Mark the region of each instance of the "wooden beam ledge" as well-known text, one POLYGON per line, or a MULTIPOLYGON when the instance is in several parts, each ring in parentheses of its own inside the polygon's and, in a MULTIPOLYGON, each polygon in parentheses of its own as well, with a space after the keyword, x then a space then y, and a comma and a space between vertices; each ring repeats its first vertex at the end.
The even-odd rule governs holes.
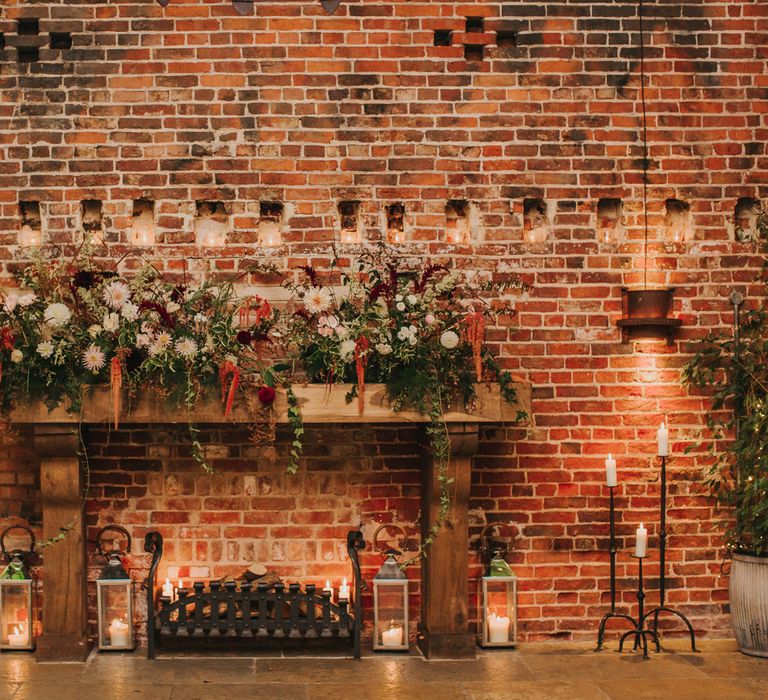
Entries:
MULTIPOLYGON (((387 400, 386 386, 381 384, 366 385, 364 412, 358 413, 357 400, 347 404, 345 396, 353 388, 351 384, 324 385, 306 384, 292 387, 300 403, 304 423, 427 423, 429 417, 412 410, 393 412, 387 400)), ((202 402, 189 412, 176 408, 152 392, 146 392, 137 397, 131 406, 125 395, 120 420, 120 424, 185 424, 190 421, 200 424, 253 422, 261 409, 258 400, 254 397, 254 409, 250 410, 241 400, 235 407, 229 417, 225 417, 221 403, 213 399, 202 402)), ((79 414, 70 413, 67 406, 62 405, 50 411, 43 403, 15 407, 9 416, 12 424, 68 424, 81 422, 88 424, 105 423, 111 419, 112 405, 108 387, 96 387, 90 391, 79 414)), ((518 403, 510 406, 502 398, 498 384, 476 384, 477 396, 476 405, 467 410, 457 407, 446 412, 445 418, 448 423, 511 423, 517 420, 518 410, 530 414, 531 398, 530 385, 521 383, 515 385, 518 395, 518 403)), ((284 390, 279 390, 273 406, 275 422, 287 423, 287 400, 284 390)))

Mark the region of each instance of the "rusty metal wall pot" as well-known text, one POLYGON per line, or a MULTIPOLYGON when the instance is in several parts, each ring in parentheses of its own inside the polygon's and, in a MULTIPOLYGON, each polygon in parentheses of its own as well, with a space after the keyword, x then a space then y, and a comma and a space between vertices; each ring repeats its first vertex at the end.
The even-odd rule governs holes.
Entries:
POLYGON ((668 289, 645 289, 641 290, 627 290, 627 306, 628 318, 635 319, 641 318, 646 319, 667 318, 670 308, 672 294, 672 290, 668 289))

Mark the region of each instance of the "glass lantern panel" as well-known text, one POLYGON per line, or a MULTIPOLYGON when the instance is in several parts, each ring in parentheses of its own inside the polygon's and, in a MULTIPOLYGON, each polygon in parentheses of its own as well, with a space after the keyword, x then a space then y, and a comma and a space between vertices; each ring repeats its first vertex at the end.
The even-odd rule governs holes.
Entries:
POLYGON ((484 577, 483 582, 484 594, 482 604, 484 605, 483 616, 484 627, 483 634, 484 641, 489 644, 508 644, 514 642, 516 615, 514 599, 514 593, 515 581, 507 577, 484 577))
POLYGON ((99 599, 98 614, 99 634, 99 645, 101 649, 133 649, 132 618, 132 593, 130 580, 99 580, 97 583, 99 599))
POLYGON ((375 592, 376 647, 384 649, 389 648, 396 648, 400 649, 408 646, 408 623, 407 580, 378 581, 374 580, 375 592))
POLYGON ((0 647, 8 649, 32 649, 33 633, 32 604, 32 580, 12 580, 0 582, 0 647))

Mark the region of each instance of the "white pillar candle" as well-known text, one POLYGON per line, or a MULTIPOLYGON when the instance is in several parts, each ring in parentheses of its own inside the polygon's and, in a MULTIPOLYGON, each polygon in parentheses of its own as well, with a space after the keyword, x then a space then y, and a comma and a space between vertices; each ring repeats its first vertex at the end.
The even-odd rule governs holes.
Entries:
POLYGON ((129 625, 118 618, 113 619, 108 631, 110 639, 110 646, 117 647, 130 647, 130 634, 129 625))
POLYGON ((507 616, 498 616, 494 613, 491 613, 488 619, 489 643, 505 643, 509 641, 510 618, 507 616))
POLYGON ((349 600, 350 596, 350 587, 347 583, 347 579, 348 578, 344 577, 342 583, 339 588, 339 600, 349 600))
POLYGON ((635 556, 639 558, 645 558, 647 554, 648 532, 642 522, 636 532, 635 556))
POLYGON ((657 437, 658 447, 657 452, 658 456, 669 456, 669 432, 663 421, 657 431, 657 437))
POLYGON ((399 647, 403 645, 403 627, 392 623, 389 629, 383 631, 382 636, 382 645, 385 647, 399 647))
POLYGON ((13 630, 8 635, 8 643, 10 647, 22 648, 27 646, 28 642, 27 632, 25 630, 23 624, 13 625, 13 630))
POLYGON ((610 453, 609 454, 605 461, 606 477, 606 482, 608 487, 613 487, 617 486, 617 464, 615 460, 610 453))
POLYGON ((331 586, 330 580, 326 580, 325 587, 323 588, 323 592, 328 592, 330 597, 330 601, 333 602, 333 598, 334 598, 333 594, 334 592, 332 587, 331 586))
POLYGON ((174 595, 174 591, 173 586, 169 578, 166 578, 164 583, 162 587, 162 596, 168 598, 173 599, 174 595))

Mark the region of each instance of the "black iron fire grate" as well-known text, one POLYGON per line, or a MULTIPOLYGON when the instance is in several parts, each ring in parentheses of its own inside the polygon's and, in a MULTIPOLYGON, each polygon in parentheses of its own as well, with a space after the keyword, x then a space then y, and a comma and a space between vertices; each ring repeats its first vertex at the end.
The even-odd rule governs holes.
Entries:
POLYGON ((163 539, 159 532, 149 532, 145 538, 145 551, 153 554, 147 585, 148 625, 148 658, 154 658, 159 645, 172 641, 175 648, 183 646, 186 639, 192 644, 196 641, 228 640, 239 645, 264 641, 343 640, 352 645, 355 658, 360 658, 360 637, 362 622, 361 592, 362 584, 358 553, 365 545, 360 531, 350 531, 347 536, 347 547, 352 567, 353 598, 332 603, 330 591, 317 591, 316 586, 309 584, 302 588, 298 583, 272 585, 228 582, 194 583, 192 589, 180 589, 176 600, 155 596, 156 574, 163 550, 163 539))

